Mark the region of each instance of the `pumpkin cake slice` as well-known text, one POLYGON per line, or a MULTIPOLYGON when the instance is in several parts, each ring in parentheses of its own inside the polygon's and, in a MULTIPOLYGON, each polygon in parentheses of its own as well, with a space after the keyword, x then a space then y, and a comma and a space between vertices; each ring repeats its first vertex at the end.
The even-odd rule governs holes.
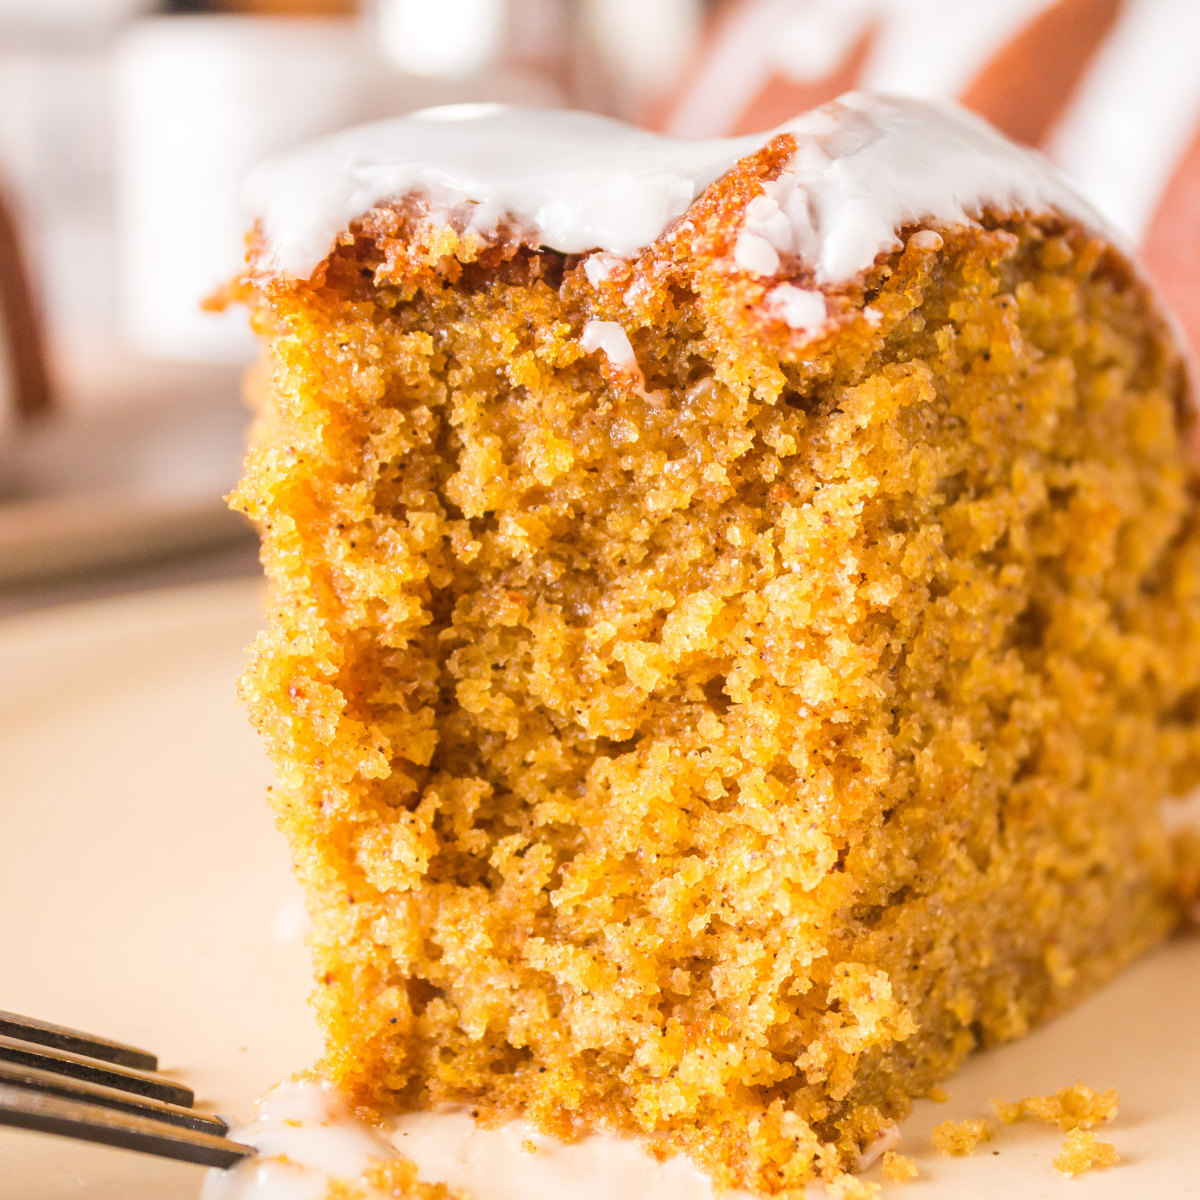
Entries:
POLYGON ((1169 930, 1172 868, 1159 802, 1200 775, 1200 559, 1186 368, 1166 316, 1120 244, 1048 166, 952 106, 853 93, 764 135, 713 143, 670 140, 594 116, 471 106, 435 110, 341 134, 263 165, 248 186, 259 219, 243 290, 266 348, 255 439, 234 505, 261 525, 271 610, 241 690, 279 772, 272 800, 309 897, 325 1074, 358 1102, 416 1107, 466 1101, 486 1120, 522 1111, 547 1132, 630 1131, 691 1156, 724 1184, 798 1195, 806 1179, 849 1166, 975 1047, 1014 1038, 1081 999, 1169 930))

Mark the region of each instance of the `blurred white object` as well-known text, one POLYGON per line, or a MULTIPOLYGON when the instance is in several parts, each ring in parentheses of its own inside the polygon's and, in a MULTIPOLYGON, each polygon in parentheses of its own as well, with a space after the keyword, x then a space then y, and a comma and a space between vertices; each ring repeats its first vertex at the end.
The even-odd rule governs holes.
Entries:
POLYGON ((7 40, 17 38, 89 39, 106 34, 128 19, 145 14, 157 7, 155 0, 0 0, 0 36, 7 40))
POLYGON ((478 73, 494 62, 502 48, 505 30, 506 0, 378 0, 378 27, 381 51, 395 66, 414 75, 448 79, 463 79, 478 73))
MULTIPOLYGON (((1196 50, 1200 36, 1200 5, 1193 0, 1140 0, 1124 5, 1120 16, 1048 142, 1046 150, 1119 229, 1137 240, 1144 236, 1164 192, 1200 128, 1200 71, 1196 67, 1196 50)), ((1186 269, 1195 271, 1194 259, 1186 269)))
POLYGON ((803 20, 782 20, 767 42, 766 50, 785 77, 797 82, 811 82, 822 78, 834 70, 847 55, 877 15, 877 5, 871 0, 837 0, 836 4, 824 3, 807 5, 803 20))
POLYGON ((867 0, 744 0, 730 5, 724 24, 714 28, 714 37, 664 128, 674 136, 705 137, 730 134, 771 77, 777 74, 794 83, 813 83, 832 74, 848 59, 855 45, 868 35, 873 39, 857 87, 929 98, 957 96, 997 47, 1037 14, 1053 6, 1055 0, 867 0))
POLYGON ((616 115, 633 116, 673 82, 692 52, 701 27, 702 7, 700 0, 586 0, 586 22, 596 50, 614 88, 616 115))
POLYGON ((51 348, 65 343, 101 345, 113 337, 113 261, 110 99, 111 92, 108 56, 103 47, 85 44, 58 45, 47 39, 23 47, 9 43, 0 53, 0 183, 10 204, 51 348))
POLYGON ((237 198, 241 180, 259 159, 290 144, 362 119, 372 60, 357 22, 351 20, 201 16, 156 18, 132 25, 119 39, 115 60, 116 177, 120 317, 123 333, 132 348, 146 356, 216 362, 248 361, 255 349, 244 312, 238 308, 217 316, 200 310, 200 301, 231 280, 242 267, 247 219, 237 198))
POLYGON ((607 79, 608 102, 603 106, 614 115, 634 120, 673 83, 694 49, 701 30, 702 0, 584 0, 584 19, 592 48, 607 79))

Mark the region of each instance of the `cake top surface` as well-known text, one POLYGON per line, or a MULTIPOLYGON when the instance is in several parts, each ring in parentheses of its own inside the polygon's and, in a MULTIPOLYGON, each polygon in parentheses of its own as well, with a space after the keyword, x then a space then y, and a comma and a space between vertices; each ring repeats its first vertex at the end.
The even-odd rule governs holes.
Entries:
POLYGON ((537 244, 568 254, 599 250, 627 256, 647 247, 716 179, 781 133, 793 135, 797 147, 781 175, 747 206, 736 258, 740 266, 768 276, 781 253, 798 253, 813 266, 819 284, 848 281, 896 244, 895 229, 917 221, 964 223, 984 207, 1034 211, 1056 209, 1101 230, 1104 222, 1044 159, 1011 143, 981 119, 952 104, 851 92, 833 103, 798 116, 769 132, 728 139, 690 140, 666 137, 594 114, 482 104, 444 106, 354 128, 266 160, 246 179, 245 198, 265 241, 258 266, 286 277, 307 278, 332 249, 340 232, 381 202, 414 195, 427 203, 431 220, 449 220, 452 208, 472 205, 467 226, 486 238, 505 220, 537 244))

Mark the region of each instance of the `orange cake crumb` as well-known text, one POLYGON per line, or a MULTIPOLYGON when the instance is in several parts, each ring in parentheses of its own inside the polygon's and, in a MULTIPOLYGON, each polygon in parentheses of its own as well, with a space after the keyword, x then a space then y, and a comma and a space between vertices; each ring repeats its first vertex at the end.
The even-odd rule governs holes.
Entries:
POLYGON ((418 1177, 418 1168, 409 1158, 398 1155, 393 1158, 373 1160, 362 1174, 361 1187, 353 1184, 336 1183, 331 1186, 329 1200, 368 1200, 368 1197, 384 1196, 397 1200, 468 1200, 465 1192, 450 1189, 446 1184, 423 1182, 418 1177))
POLYGON ((1012 1124, 1027 1117, 1055 1124, 1064 1131, 1090 1128, 1109 1121, 1118 1113, 1119 1097, 1115 1087, 1100 1093, 1080 1081, 1061 1089, 1052 1096, 1026 1098, 1016 1103, 995 1099, 993 1103, 999 1117, 1005 1124, 1012 1124))
POLYGON ((882 1172, 887 1179, 893 1182, 901 1182, 917 1177, 919 1173, 917 1166, 911 1159, 904 1155, 894 1151, 888 1151, 883 1155, 882 1164, 882 1172))
POLYGON ((1119 1163, 1120 1159, 1113 1144, 1101 1141, 1095 1135, 1080 1128, 1074 1128, 1069 1134, 1059 1155, 1054 1158, 1053 1165, 1064 1174, 1074 1175, 1093 1168, 1105 1168, 1119 1163))
POLYGON ((878 1184, 870 1181, 863 1180, 851 1174, 840 1174, 832 1179, 825 1181, 825 1191, 830 1200, 878 1200, 882 1190, 878 1184))
POLYGON ((990 1123, 983 1119, 968 1119, 961 1121, 946 1121, 936 1126, 932 1133, 931 1141, 935 1148, 946 1155, 963 1156, 972 1154, 979 1145, 992 1140, 994 1136, 994 1130, 990 1123))

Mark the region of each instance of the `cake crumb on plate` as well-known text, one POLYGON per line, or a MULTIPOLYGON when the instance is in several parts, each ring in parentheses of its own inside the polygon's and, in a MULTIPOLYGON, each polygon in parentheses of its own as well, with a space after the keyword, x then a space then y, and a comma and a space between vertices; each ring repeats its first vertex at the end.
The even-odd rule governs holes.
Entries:
POLYGON ((882 1171, 886 1179, 893 1182, 902 1182, 917 1177, 919 1173, 917 1166, 910 1158, 894 1151, 887 1151, 883 1156, 882 1171))
POLYGON ((826 1193, 830 1200, 879 1200, 882 1190, 877 1183, 863 1180, 851 1174, 841 1174, 826 1182, 826 1193))
POLYGON ((1112 1144, 1098 1140, 1096 1135, 1081 1128, 1073 1128, 1064 1142, 1062 1150, 1053 1160, 1053 1164, 1060 1172, 1072 1176, 1093 1168, 1105 1168, 1116 1164, 1121 1160, 1112 1144))
POLYGON ((994 1131, 990 1123, 983 1119, 969 1119, 961 1121, 947 1121, 935 1126, 931 1138, 933 1146, 946 1155, 961 1156, 970 1155, 982 1143, 992 1140, 994 1131))
POLYGON ((1006 1124, 1013 1124, 1027 1117, 1058 1125, 1065 1133, 1078 1129, 1088 1129, 1111 1120, 1118 1113, 1119 1097, 1115 1087, 1101 1093, 1078 1080, 1074 1085, 1065 1086, 1052 1096, 1038 1097, 1027 1097, 1015 1104, 994 1098, 993 1103, 999 1117, 1006 1124))

